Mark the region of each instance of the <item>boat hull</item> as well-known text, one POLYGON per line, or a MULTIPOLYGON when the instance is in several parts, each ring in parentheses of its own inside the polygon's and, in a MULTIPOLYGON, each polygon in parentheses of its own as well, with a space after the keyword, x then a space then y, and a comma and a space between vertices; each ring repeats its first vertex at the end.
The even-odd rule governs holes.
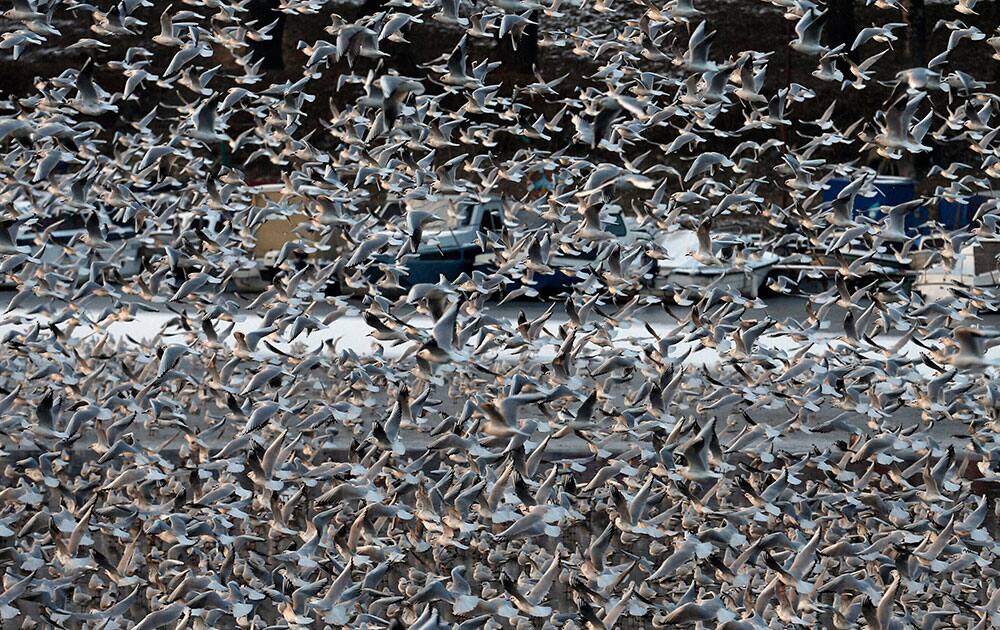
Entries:
POLYGON ((756 298, 768 275, 777 261, 765 263, 750 269, 687 268, 669 269, 661 269, 657 282, 660 289, 671 289, 675 287, 687 287, 716 288, 726 291, 738 292, 747 297, 756 298))
POLYGON ((983 289, 1000 287, 1000 268, 997 264, 997 258, 1000 254, 1000 240, 980 238, 977 243, 962 248, 952 261, 941 261, 919 273, 914 282, 914 289, 929 300, 946 300, 954 297, 953 288, 965 291, 975 288, 983 289))

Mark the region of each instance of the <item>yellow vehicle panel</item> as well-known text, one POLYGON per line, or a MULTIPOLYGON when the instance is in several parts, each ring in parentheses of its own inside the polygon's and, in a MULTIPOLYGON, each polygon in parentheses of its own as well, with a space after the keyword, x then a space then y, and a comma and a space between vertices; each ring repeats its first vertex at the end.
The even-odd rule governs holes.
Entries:
POLYGON ((308 237, 303 237, 293 231, 296 226, 311 219, 306 214, 297 214, 285 219, 275 219, 266 221, 257 230, 255 237, 254 257, 258 259, 263 258, 267 253, 280 250, 288 241, 302 239, 315 240, 308 237))
MULTIPOLYGON (((318 240, 316 236, 303 232, 294 232, 297 226, 312 220, 308 213, 298 213, 285 218, 276 218, 265 221, 257 230, 255 234, 255 246, 253 252, 255 259, 262 260, 270 253, 278 252, 288 242, 292 240, 302 240, 314 242, 318 240)), ((272 190, 266 189, 254 195, 254 206, 261 207, 266 205, 268 201, 280 201, 284 199, 287 203, 304 207, 312 201, 307 197, 283 197, 280 186, 274 186, 272 190)), ((331 249, 314 254, 320 258, 332 258, 336 254, 331 249)))

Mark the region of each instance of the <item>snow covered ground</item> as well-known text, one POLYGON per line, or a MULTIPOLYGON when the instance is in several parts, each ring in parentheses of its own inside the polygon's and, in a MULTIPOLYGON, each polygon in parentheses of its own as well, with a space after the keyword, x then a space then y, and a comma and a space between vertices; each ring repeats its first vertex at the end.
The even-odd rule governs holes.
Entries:
MULTIPOLYGON (((334 321, 323 332, 304 335, 295 342, 303 349, 315 349, 326 341, 335 341, 338 349, 350 349, 363 357, 377 351, 387 358, 400 357, 407 346, 392 346, 369 337, 372 330, 358 314, 348 314, 334 321)), ((80 325, 71 331, 76 338, 107 332, 114 339, 140 343, 151 341, 175 315, 162 306, 145 305, 153 311, 140 310, 132 321, 115 322, 96 331, 88 325, 80 325)), ((645 323, 659 335, 667 334, 677 323, 659 306, 646 310, 644 319, 620 325, 615 340, 624 353, 638 352, 652 340, 645 323)), ((826 330, 813 342, 795 341, 786 335, 765 335, 760 341, 761 347, 790 355, 808 347, 808 354, 817 355, 827 351, 840 335, 838 331, 826 330)), ((41 303, 35 299, 5 314, 0 320, 0 336, 6 335, 12 327, 22 329, 51 322, 48 316, 32 313, 41 303)), ((787 451, 800 452, 847 436, 836 433, 818 434, 788 432, 775 445, 787 451)), ((769 316, 779 322, 804 316, 804 301, 790 298, 770 298, 759 312, 759 317, 769 316)), ((520 310, 530 319, 541 315, 549 305, 536 302, 524 302, 490 307, 492 316, 515 321, 520 310)), ((719 367, 724 347, 695 349, 682 362, 688 369, 719 367)), ((966 427, 958 423, 938 423, 929 434, 940 443, 962 445, 966 427)), ((515 355, 508 350, 502 358, 515 362, 538 363, 547 361, 555 355, 555 346, 549 343, 528 357, 515 355)), ((261 316, 242 310, 235 318, 235 331, 247 332, 261 328, 264 324, 261 316)), ((571 435, 559 441, 550 450, 584 456, 588 451, 587 445, 571 435)), ((754 410, 757 421, 780 422, 788 418, 784 405, 767 406, 754 410)), ((420 449, 427 445, 428 436, 420 431, 404 431, 407 448, 420 449)), ((919 416, 911 407, 894 415, 893 421, 907 425, 918 421, 919 416)), ((832 418, 842 410, 831 405, 825 405, 814 415, 818 421, 832 418)), ((546 326, 553 331, 566 320, 560 304, 546 326)), ((673 357, 683 357, 694 344, 680 342, 670 351, 673 357)), ((899 336, 880 336, 874 340, 887 348, 899 340, 899 336)), ((909 343, 900 352, 916 358, 921 348, 909 343)), ((983 327, 1000 327, 1000 316, 987 316, 983 327)), ((421 315, 408 321, 415 326, 430 326, 430 320, 421 315)), ((343 444, 337 442, 327 445, 334 450, 346 448, 351 436, 343 435, 343 444)), ((85 313, 95 317, 104 307, 98 300, 85 313)), ((0 310, 10 301, 13 293, 3 291, 0 295, 0 310)), ((624 440, 610 443, 605 447, 624 450, 629 444, 624 440)), ((682 318, 688 315, 685 308, 670 306, 671 313, 682 318)), ((260 356, 265 359, 269 351, 260 343, 260 356)), ((994 348, 989 355, 1000 359, 1000 348, 994 348)), ((276 343, 281 350, 292 349, 289 343, 276 343)), ((725 415, 724 406, 710 412, 725 415)), ((83 440, 75 448, 86 448, 87 440, 83 440)), ((44 304, 48 309, 59 310, 55 304, 44 304)), ((928 367, 921 370, 928 377, 932 374, 928 367)), ((321 318, 327 314, 321 311, 313 314, 321 318)), ((156 439, 168 439, 157 433, 156 439)), ((840 321, 834 312, 833 321, 840 321)))
MULTIPOLYGON (((351 302, 351 312, 336 319, 322 330, 301 335, 291 342, 283 341, 273 344, 281 350, 299 349, 309 352, 330 341, 339 349, 348 349, 362 356, 377 352, 387 358, 399 358, 408 347, 377 340, 370 336, 373 330, 358 312, 360 304, 351 302)), ((788 357, 805 349, 809 355, 818 356, 844 343, 838 323, 843 317, 835 311, 830 319, 833 323, 810 340, 798 339, 780 332, 781 323, 789 318, 803 319, 805 301, 789 298, 770 298, 759 311, 758 318, 770 317, 778 325, 759 339, 758 344, 764 350, 788 357)), ((72 329, 72 335, 80 337, 107 332, 112 339, 141 343, 151 341, 176 314, 159 305, 145 304, 130 321, 117 321, 96 329, 84 323, 72 329)), ((638 352, 655 340, 646 327, 665 337, 678 323, 658 306, 645 309, 637 320, 622 323, 616 330, 615 342, 624 353, 638 352)), ((716 348, 706 347, 699 341, 679 342, 671 348, 671 357, 684 357, 683 364, 692 368, 715 367, 732 358, 729 340, 723 339, 716 348)), ((0 318, 0 336, 13 328, 23 330, 36 324, 44 325, 51 321, 48 315, 32 314, 38 303, 30 302, 24 306, 13 309, 0 318)), ((529 319, 542 314, 548 305, 536 302, 489 305, 490 315, 515 322, 519 311, 524 311, 529 319)), ((263 316, 243 309, 234 317, 235 331, 247 333, 264 327, 263 316)), ((543 362, 554 358, 557 348, 553 341, 535 349, 530 360, 543 362)), ((559 304, 545 326, 552 331, 568 320, 559 304)), ((911 342, 898 349, 899 358, 919 358, 921 347, 911 342)), ((878 335, 873 340, 885 348, 892 348, 901 339, 901 335, 878 335)), ((429 317, 418 315, 407 321, 414 326, 429 329, 432 323, 429 317)), ((984 317, 983 328, 1000 328, 1000 315, 984 317)), ((96 317, 103 307, 100 301, 87 308, 87 314, 96 317)), ((523 358, 508 349, 501 357, 516 363, 523 358)), ((686 308, 670 306, 671 313, 683 319, 687 315, 686 308)), ((1000 359, 1000 347, 993 347, 987 357, 1000 359)), ((0 304, 7 304, 13 293, 0 293, 0 304)), ((329 311, 319 310, 312 314, 322 319, 329 311)), ((925 376, 931 373, 929 368, 920 368, 925 376)), ((259 350, 264 356, 268 351, 262 345, 259 350)), ((234 343, 231 334, 226 343, 234 343)), ((873 347, 871 353, 882 352, 873 347)))

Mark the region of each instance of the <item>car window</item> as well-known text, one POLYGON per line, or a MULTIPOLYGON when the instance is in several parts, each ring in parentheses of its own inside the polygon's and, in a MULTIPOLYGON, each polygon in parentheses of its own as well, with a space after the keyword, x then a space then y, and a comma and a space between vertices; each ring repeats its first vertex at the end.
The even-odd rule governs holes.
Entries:
POLYGON ((85 215, 77 213, 66 213, 49 216, 39 216, 38 220, 34 223, 34 230, 39 231, 43 231, 59 222, 57 229, 60 231, 75 230, 83 230, 86 226, 85 215))
POLYGON ((623 237, 627 235, 627 230, 622 215, 617 214, 612 216, 611 220, 605 223, 604 224, 604 229, 613 235, 619 237, 623 237))
POLYGON ((475 214, 475 207, 464 203, 460 203, 455 205, 451 210, 448 216, 447 221, 448 227, 454 227, 471 225, 475 214))
POLYGON ((433 213, 441 220, 432 227, 433 231, 453 229, 463 226, 472 226, 474 221, 480 221, 476 227, 496 230, 502 226, 502 210, 499 204, 493 203, 480 204, 474 200, 466 199, 462 200, 447 200, 430 203, 414 204, 415 208, 433 213), (476 212, 479 208, 483 212, 476 212))
POLYGON ((379 219, 386 221, 393 218, 401 216, 403 213, 403 208, 402 204, 396 201, 391 201, 384 206, 379 214, 379 219))
POLYGON ((484 209, 484 212, 481 229, 485 231, 500 231, 503 226, 503 222, 500 208, 491 207, 484 209))

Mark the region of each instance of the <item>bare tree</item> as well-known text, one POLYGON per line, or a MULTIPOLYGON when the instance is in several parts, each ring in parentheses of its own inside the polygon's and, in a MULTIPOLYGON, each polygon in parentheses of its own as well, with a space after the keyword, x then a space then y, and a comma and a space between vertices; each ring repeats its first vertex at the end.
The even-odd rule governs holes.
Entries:
MULTIPOLYGON (((833 47, 843 44, 846 55, 852 60, 857 61, 857 53, 850 49, 858 33, 855 15, 854 0, 828 0, 828 9, 830 13, 827 23, 827 29, 830 39, 829 44, 833 47)), ((846 60, 841 59, 842 71, 849 72, 849 65, 846 60)))
POLYGON ((358 12, 358 17, 373 15, 377 12, 382 9, 385 4, 385 0, 364 0, 358 12))
MULTIPOLYGON (((927 47, 927 34, 925 4, 925 0, 904 0, 904 5, 907 10, 905 14, 905 20, 908 26, 907 53, 912 67, 926 67, 928 62, 927 47)), ((904 167, 908 166, 911 175, 919 181, 923 181, 933 162, 933 153, 920 153, 913 156, 904 167)), ((933 137, 929 141, 933 144, 933 137)))
POLYGON ((279 10, 280 0, 251 0, 248 6, 248 21, 255 20, 255 27, 259 29, 276 22, 274 28, 268 33, 269 39, 262 41, 255 41, 251 43, 250 48, 255 59, 263 59, 262 69, 269 70, 279 70, 284 69, 283 51, 283 33, 287 14, 279 10))
POLYGON ((499 37, 499 31, 496 36, 499 56, 505 70, 520 73, 530 73, 534 71, 538 63, 539 11, 533 11, 527 16, 531 23, 527 24, 519 36, 513 31, 506 34, 503 38, 499 37))
POLYGON ((928 61, 927 52, 927 35, 925 5, 925 0, 904 0, 904 5, 907 10, 904 16, 908 26, 909 37, 907 43, 909 57, 914 67, 925 67, 928 61))

